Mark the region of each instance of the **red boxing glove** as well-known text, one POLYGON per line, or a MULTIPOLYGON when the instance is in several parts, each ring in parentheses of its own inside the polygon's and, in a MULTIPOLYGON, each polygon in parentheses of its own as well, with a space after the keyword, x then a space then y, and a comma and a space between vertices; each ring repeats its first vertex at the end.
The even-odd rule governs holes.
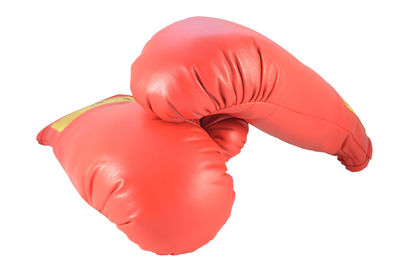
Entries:
POLYGON ((229 217, 234 199, 232 179, 226 172, 225 159, 240 150, 246 139, 247 125, 243 120, 219 118, 206 125, 213 132, 209 135, 201 126, 190 123, 167 123, 147 112, 129 96, 117 95, 77 111, 58 120, 41 131, 37 138, 40 144, 52 146, 57 158, 65 170, 74 186, 86 202, 103 214, 130 238, 142 248, 160 254, 178 254, 192 251, 202 246, 213 238, 229 217), (219 147, 210 136, 218 136, 219 147), (228 147, 225 151, 220 147, 228 147))
POLYGON ((138 102, 161 118, 168 121, 183 121, 189 119, 197 119, 216 114, 225 114, 244 119, 260 129, 289 143, 308 149, 337 155, 339 160, 351 171, 359 171, 366 167, 372 155, 372 146, 359 119, 333 88, 317 74, 275 43, 253 30, 231 22, 213 18, 195 17, 174 23, 154 35, 144 48, 142 53, 132 66, 131 88, 133 95, 138 102))

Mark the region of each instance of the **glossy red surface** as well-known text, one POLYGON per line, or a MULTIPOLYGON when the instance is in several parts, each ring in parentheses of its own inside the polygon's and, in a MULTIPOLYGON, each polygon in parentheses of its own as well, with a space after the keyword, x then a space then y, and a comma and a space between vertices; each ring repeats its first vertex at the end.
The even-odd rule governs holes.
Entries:
MULTIPOLYGON (((247 133, 247 124, 241 120, 235 119, 212 121, 205 121, 213 136, 218 136, 219 146, 201 126, 191 123, 168 123, 147 112, 137 102, 127 101, 99 105, 85 111, 75 118, 60 132, 56 130, 54 124, 59 125, 61 119, 43 129, 38 136, 39 144, 52 146, 56 156, 68 175, 72 183, 85 201, 109 219, 134 242, 139 244, 141 248, 161 254, 178 254, 192 251, 202 246, 213 238, 229 217, 234 199, 232 179, 226 172, 225 160, 242 148, 233 144, 244 145, 247 133), (229 147, 226 151, 222 147, 229 147)), ((131 97, 118 95, 110 98, 127 98, 131 97)))
POLYGON ((166 121, 183 121, 189 119, 197 119, 216 114, 225 114, 243 119, 262 130, 282 140, 306 149, 337 155, 339 160, 351 171, 358 171, 366 167, 372 155, 372 146, 363 126, 358 118, 334 89, 315 72, 300 62, 285 50, 264 36, 246 27, 219 19, 200 17, 194 17, 177 22, 163 29, 153 36, 131 68, 131 90, 136 100, 148 110, 166 121))

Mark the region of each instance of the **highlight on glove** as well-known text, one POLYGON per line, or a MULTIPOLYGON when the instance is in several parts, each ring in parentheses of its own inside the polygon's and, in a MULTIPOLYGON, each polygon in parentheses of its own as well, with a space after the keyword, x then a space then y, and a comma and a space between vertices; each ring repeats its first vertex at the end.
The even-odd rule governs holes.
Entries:
POLYGON ((226 172, 225 161, 238 152, 245 142, 248 128, 247 124, 241 119, 217 117, 209 121, 205 121, 206 129, 194 123, 167 123, 147 112, 128 95, 116 95, 74 112, 54 122, 42 130, 36 137, 40 144, 52 146, 55 155, 69 177, 75 188, 86 202, 105 216, 144 250, 149 250, 159 254, 179 254, 193 251, 213 239, 230 215, 234 197, 232 178, 226 172), (219 138, 215 142, 212 137, 219 138))
POLYGON ((195 17, 179 21, 159 31, 146 44, 141 54, 133 64, 131 70, 131 91, 136 100, 150 112, 167 121, 175 122, 200 119, 211 115, 222 114, 243 119, 267 133, 284 141, 303 148, 335 155, 342 164, 350 171, 359 171, 366 167, 372 155, 372 145, 357 115, 332 87, 315 72, 300 62, 285 50, 264 36, 246 27, 220 19, 204 17, 195 17))

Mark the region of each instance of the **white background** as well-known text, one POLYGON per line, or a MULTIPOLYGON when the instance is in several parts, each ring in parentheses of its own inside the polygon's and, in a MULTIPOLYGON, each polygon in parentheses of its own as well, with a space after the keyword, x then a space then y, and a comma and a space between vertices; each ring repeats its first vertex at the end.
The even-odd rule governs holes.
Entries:
POLYGON ((400 265, 400 214, 399 109, 400 73, 399 8, 394 1, 217 1, 80 1, 10 1, 0 3, 0 86, 1 90, 0 231, 0 265, 298 265, 400 265), (194 15, 204 15, 228 19, 257 30, 285 48, 331 83, 356 112, 363 122, 374 145, 374 156, 368 168, 358 173, 348 172, 334 157, 291 146, 252 128, 245 148, 241 154, 228 163, 229 172, 234 178, 236 198, 231 217, 213 241, 193 253, 177 256, 160 256, 143 251, 112 224, 83 201, 73 187, 49 148, 38 145, 35 139, 37 132, 49 123, 74 110, 118 93, 129 94, 130 66, 148 39, 157 31, 175 21, 194 15))

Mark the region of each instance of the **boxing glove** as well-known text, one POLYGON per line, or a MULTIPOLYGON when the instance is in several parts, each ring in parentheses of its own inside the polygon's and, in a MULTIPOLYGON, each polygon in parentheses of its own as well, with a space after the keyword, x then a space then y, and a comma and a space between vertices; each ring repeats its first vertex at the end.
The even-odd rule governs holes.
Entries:
POLYGON ((207 124, 207 128, 211 131, 211 135, 199 125, 187 122, 178 124, 165 122, 147 112, 129 96, 117 95, 94 104, 70 114, 49 125, 40 132, 37 138, 40 144, 52 146, 55 154, 76 189, 85 201, 105 216, 144 250, 148 250, 160 254, 177 254, 190 252, 200 247, 213 238, 229 217, 234 199, 232 179, 226 172, 225 160, 240 149, 246 140, 247 124, 241 120, 221 117, 207 124), (210 136, 218 137, 217 143, 210 136))
POLYGON ((220 19, 201 17, 195 17, 176 22, 155 34, 145 46, 141 54, 133 64, 131 70, 131 90, 136 100, 147 109, 166 121, 182 121, 190 119, 198 119, 217 114, 224 114, 243 119, 260 129, 282 140, 303 148, 335 155, 351 171, 358 171, 367 166, 372 154, 372 146, 363 126, 354 112, 332 87, 317 74, 275 43, 255 31, 240 25, 220 19))

